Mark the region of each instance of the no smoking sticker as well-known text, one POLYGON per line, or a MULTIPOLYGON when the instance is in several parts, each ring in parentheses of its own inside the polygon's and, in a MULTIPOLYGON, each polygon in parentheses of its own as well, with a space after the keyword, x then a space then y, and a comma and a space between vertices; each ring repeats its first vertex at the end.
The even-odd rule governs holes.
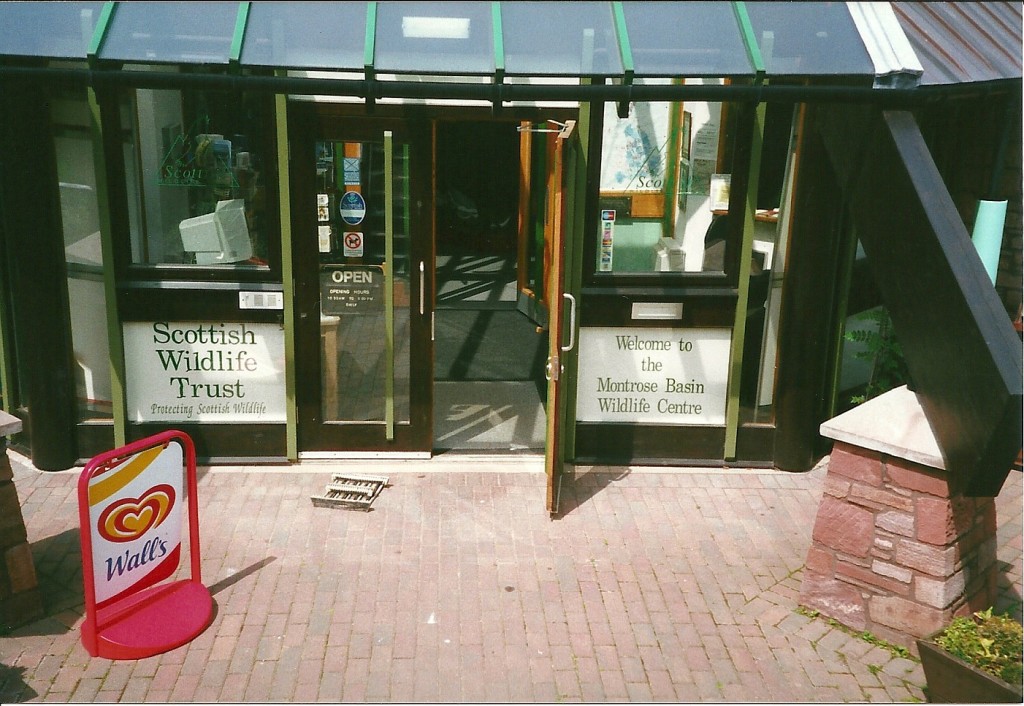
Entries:
POLYGON ((364 249, 363 242, 364 244, 363 233, 359 232, 346 232, 343 236, 343 253, 345 257, 362 257, 364 249))

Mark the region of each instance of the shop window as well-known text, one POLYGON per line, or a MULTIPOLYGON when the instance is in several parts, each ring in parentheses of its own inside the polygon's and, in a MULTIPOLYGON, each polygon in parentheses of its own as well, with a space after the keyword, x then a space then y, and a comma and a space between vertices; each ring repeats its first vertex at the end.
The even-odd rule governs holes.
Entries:
POLYGON ((909 382, 909 374, 899 341, 896 337, 887 309, 883 305, 868 259, 858 238, 853 261, 850 265, 849 284, 845 299, 843 336, 840 342, 839 369, 835 387, 835 401, 833 414, 839 414, 875 396, 909 382))
POLYGON ((112 418, 112 389, 105 318, 101 315, 106 309, 98 200, 89 107, 84 89, 78 91, 54 94, 51 98, 56 163, 67 276, 68 299, 72 337, 78 420, 83 421, 112 418))
POLYGON ((177 90, 137 90, 131 123, 134 134, 134 152, 125 160, 129 187, 129 211, 138 213, 131 223, 131 260, 133 265, 177 265, 226 270, 259 270, 268 268, 273 226, 267 203, 277 176, 271 173, 273 161, 268 158, 267 136, 273 125, 266 100, 249 95, 177 90))
POLYGON ((741 421, 761 423, 774 419, 774 390, 778 345, 778 324, 781 308, 782 289, 786 276, 786 256, 791 218, 793 180, 796 166, 796 139, 794 105, 782 103, 771 103, 766 106, 753 233, 740 391, 741 403, 741 421))
POLYGON ((732 167, 732 153, 729 105, 710 102, 639 102, 632 104, 627 118, 619 118, 614 104, 605 105, 600 187, 600 219, 595 270, 599 274, 724 272, 725 266, 726 233, 729 229, 728 206, 732 167))

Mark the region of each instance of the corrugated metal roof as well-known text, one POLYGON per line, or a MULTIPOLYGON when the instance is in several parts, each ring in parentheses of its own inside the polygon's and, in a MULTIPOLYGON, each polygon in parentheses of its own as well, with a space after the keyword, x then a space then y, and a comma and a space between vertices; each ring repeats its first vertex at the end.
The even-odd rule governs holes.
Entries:
POLYGON ((893 8, 924 69, 921 81, 922 86, 1018 79, 1022 78, 1022 2, 893 2, 893 8))

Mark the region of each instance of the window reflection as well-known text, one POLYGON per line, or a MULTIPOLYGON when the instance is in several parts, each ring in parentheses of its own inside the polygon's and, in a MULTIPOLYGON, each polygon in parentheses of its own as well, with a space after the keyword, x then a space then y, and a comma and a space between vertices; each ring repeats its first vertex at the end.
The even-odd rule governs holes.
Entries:
POLYGON ((105 318, 96 314, 106 310, 98 198, 89 107, 84 89, 53 92, 50 97, 54 118, 54 143, 67 273, 68 303, 73 347, 77 421, 112 419, 112 386, 105 318))
POLYGON ((141 190, 134 200, 142 216, 132 228, 132 261, 136 264, 168 264, 257 268, 266 266, 269 237, 266 209, 266 191, 269 180, 264 166, 259 106, 251 98, 212 93, 169 90, 138 90, 134 96, 134 168, 141 177, 141 190))
POLYGON ((599 273, 679 273, 723 270, 728 220, 727 215, 731 174, 731 151, 727 138, 728 105, 705 102, 639 102, 631 105, 629 117, 619 118, 614 105, 606 104, 604 126, 600 190, 601 218, 596 268, 599 273))
POLYGON ((117 10, 113 15, 99 55, 101 59, 147 62, 227 64, 229 58, 239 3, 225 2, 204 2, 200 13, 192 3, 158 1, 141 3, 118 3, 117 10))

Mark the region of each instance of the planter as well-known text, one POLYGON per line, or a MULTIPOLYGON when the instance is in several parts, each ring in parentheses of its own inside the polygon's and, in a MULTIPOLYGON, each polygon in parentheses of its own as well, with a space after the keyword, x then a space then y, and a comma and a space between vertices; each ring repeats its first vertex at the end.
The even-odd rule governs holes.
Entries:
POLYGON ((1023 703, 1024 693, 1020 685, 1015 686, 975 667, 943 649, 933 642, 933 638, 916 640, 927 684, 926 692, 929 702, 946 703, 1023 703))

